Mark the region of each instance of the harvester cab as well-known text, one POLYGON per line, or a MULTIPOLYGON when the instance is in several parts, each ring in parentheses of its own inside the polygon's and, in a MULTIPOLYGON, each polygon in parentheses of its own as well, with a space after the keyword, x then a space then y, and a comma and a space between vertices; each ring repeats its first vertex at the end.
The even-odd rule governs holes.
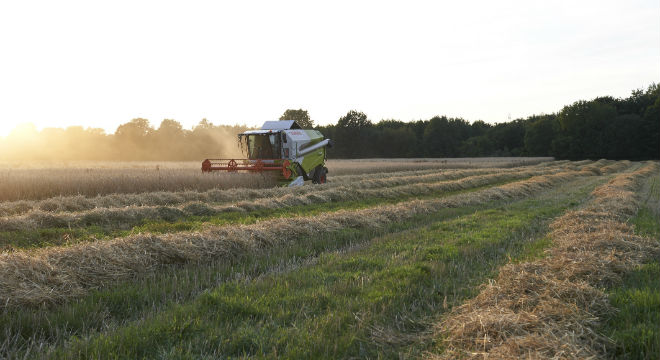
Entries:
POLYGON ((272 171, 279 172, 279 181, 281 185, 296 186, 303 185, 305 180, 310 180, 314 183, 319 184, 325 183, 328 170, 325 163, 327 157, 326 148, 332 147, 333 143, 330 139, 325 139, 319 131, 302 129, 294 120, 285 120, 281 121, 266 121, 261 129, 247 131, 238 135, 239 145, 247 159, 207 159, 202 162, 202 172, 221 171, 235 172, 242 171, 257 172, 272 171))

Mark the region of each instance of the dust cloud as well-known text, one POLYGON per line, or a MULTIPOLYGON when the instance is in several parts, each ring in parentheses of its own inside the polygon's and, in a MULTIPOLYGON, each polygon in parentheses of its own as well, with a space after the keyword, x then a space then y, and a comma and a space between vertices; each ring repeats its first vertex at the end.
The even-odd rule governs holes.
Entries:
POLYGON ((114 134, 106 134, 103 129, 74 126, 64 128, 46 128, 40 131, 32 124, 22 125, 16 128, 6 137, 0 139, 0 160, 9 161, 23 161, 38 160, 55 161, 78 160, 137 161, 185 161, 202 160, 206 158, 235 158, 242 157, 237 138, 238 134, 249 129, 245 126, 214 125, 206 120, 202 120, 198 125, 189 130, 183 128, 177 121, 168 119, 162 121, 158 128, 152 127, 146 119, 137 118, 119 126, 114 134))

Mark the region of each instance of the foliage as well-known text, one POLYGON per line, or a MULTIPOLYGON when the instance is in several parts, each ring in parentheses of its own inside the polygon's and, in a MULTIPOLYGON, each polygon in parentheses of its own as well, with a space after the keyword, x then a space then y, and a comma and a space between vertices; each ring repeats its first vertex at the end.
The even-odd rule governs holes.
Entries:
POLYGON ((565 107, 556 114, 533 115, 525 119, 516 119, 509 122, 492 125, 480 120, 470 123, 460 118, 449 118, 442 116, 408 123, 389 119, 373 124, 364 113, 353 110, 338 120, 338 124, 319 128, 326 136, 335 140, 338 146, 330 150, 328 156, 338 158, 392 157, 472 157, 495 156, 553 156, 559 159, 597 159, 601 158, 639 160, 660 158, 660 86, 653 84, 646 90, 634 90, 629 98, 600 97, 589 101, 578 101, 565 107))
POLYGON ((335 141, 336 147, 341 155, 337 157, 354 158, 362 158, 378 156, 375 150, 373 140, 374 132, 372 122, 368 119, 366 114, 355 110, 351 110, 344 116, 339 119, 336 126, 329 132, 336 136, 327 136, 335 141))
POLYGON ((529 154, 541 154, 548 153, 548 150, 552 148, 552 140, 555 138, 559 128, 559 125, 555 115, 542 115, 537 117, 536 116, 530 117, 528 122, 526 124, 524 139, 525 148, 529 154))
POLYGON ((137 118, 119 126, 114 134, 106 134, 102 129, 73 126, 65 129, 49 128, 38 131, 32 126, 23 126, 14 131, 5 139, 0 139, 0 159, 7 160, 110 160, 114 161, 137 160, 166 160, 177 161, 240 156, 236 136, 249 128, 245 126, 214 125, 205 118, 191 130, 184 129, 179 122, 171 119, 164 119, 156 130, 147 119, 137 118))
POLYGON ((292 109, 287 109, 279 119, 280 120, 294 120, 303 128, 310 128, 314 127, 314 121, 311 119, 307 110, 300 109, 296 110, 292 109))
POLYGON ((457 157, 461 155, 458 150, 461 142, 467 138, 469 124, 465 121, 461 119, 448 119, 444 117, 435 117, 430 120, 424 131, 423 142, 427 157, 457 157))

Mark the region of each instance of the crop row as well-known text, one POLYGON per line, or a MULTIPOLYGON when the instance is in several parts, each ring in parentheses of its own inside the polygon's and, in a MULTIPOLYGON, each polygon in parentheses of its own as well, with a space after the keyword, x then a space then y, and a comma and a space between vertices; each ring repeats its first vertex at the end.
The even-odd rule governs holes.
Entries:
POLYGON ((614 311, 602 289, 622 281, 622 274, 649 260, 660 256, 660 246, 657 241, 635 235, 633 228, 625 221, 637 211, 639 200, 636 194, 644 179, 660 170, 658 163, 652 163, 632 173, 621 174, 592 192, 593 200, 583 209, 566 213, 551 224, 553 246, 547 251, 548 257, 532 262, 507 265, 501 269, 496 280, 489 283, 477 297, 456 309, 439 326, 441 337, 446 339, 447 349, 440 357, 445 358, 598 358, 606 356, 613 346, 613 341, 597 333, 598 317, 606 316, 614 311))
POLYGON ((370 174, 375 174, 414 170, 433 169, 437 170, 458 169, 490 168, 494 167, 501 168, 509 168, 533 165, 539 164, 543 162, 550 162, 554 159, 550 157, 492 157, 488 158, 431 158, 421 159, 417 158, 405 159, 362 159, 340 160, 328 160, 326 164, 333 176, 350 174, 366 176, 370 174))
MULTIPOLYGON (((483 171, 490 172, 496 170, 505 172, 510 171, 514 171, 522 169, 528 169, 549 168, 577 170, 589 165, 595 164, 599 167, 608 164, 613 163, 613 161, 603 160, 596 162, 589 160, 585 160, 576 162, 572 162, 568 160, 562 160, 560 161, 553 161, 537 163, 532 163, 525 166, 509 167, 504 166, 480 167, 470 170, 479 171, 483 171)), ((349 175, 333 176, 329 179, 333 184, 342 183, 347 183, 354 184, 366 182, 377 182, 386 179, 391 179, 395 177, 401 177, 418 176, 430 174, 445 173, 450 171, 447 169, 429 169, 427 170, 401 171, 375 174, 375 176, 366 176, 362 174, 358 175, 349 175)), ((468 171, 471 169, 465 169, 462 171, 468 171)), ((475 175, 478 173, 472 173, 475 175)))
POLYGON ((309 186, 290 188, 251 189, 245 188, 220 190, 216 189, 201 192, 195 191, 169 192, 152 192, 137 194, 117 194, 93 197, 76 196, 60 197, 35 201, 20 201, 0 203, 0 216, 7 216, 18 215, 37 210, 48 212, 66 212, 90 210, 97 208, 110 208, 132 206, 166 206, 178 205, 193 202, 216 203, 216 204, 265 198, 274 198, 290 195, 301 196, 324 189, 342 186, 349 186, 356 189, 378 188, 382 187, 456 179, 469 176, 493 173, 497 172, 508 173, 536 168, 536 167, 512 169, 486 169, 452 170, 439 172, 435 170, 428 170, 396 173, 376 178, 365 179, 350 175, 319 187, 309 186))
POLYGON ((281 246, 297 239, 308 238, 313 240, 316 234, 333 232, 346 228, 373 228, 407 220, 417 215, 432 213, 444 208, 475 205, 494 200, 522 198, 540 191, 582 176, 591 176, 590 172, 567 171, 548 175, 537 176, 524 180, 483 190, 441 198, 408 201, 358 210, 343 210, 307 217, 279 218, 241 226, 211 226, 200 232, 185 232, 170 234, 140 234, 127 237, 63 247, 52 247, 29 251, 16 251, 0 255, 0 272, 4 275, 0 280, 0 303, 6 306, 34 305, 61 302, 83 295, 91 288, 97 288, 144 273, 154 271, 161 265, 194 262, 211 262, 257 251, 262 248, 281 246))
POLYGON ((211 216, 229 212, 241 212, 283 208, 333 202, 352 201, 372 198, 391 199, 414 196, 420 196, 443 191, 455 191, 473 188, 504 181, 508 181, 556 172, 553 170, 528 170, 463 177, 457 180, 426 183, 415 183, 391 187, 383 187, 372 189, 355 189, 349 186, 344 186, 325 188, 319 187, 314 191, 307 191, 303 193, 290 193, 279 196, 239 202, 226 205, 214 205, 201 202, 191 202, 179 207, 154 206, 135 206, 109 209, 99 208, 87 211, 70 213, 53 213, 34 211, 26 215, 0 218, 0 231, 10 231, 49 228, 61 228, 84 227, 98 225, 108 229, 128 229, 147 220, 160 220, 172 222, 190 216, 211 216))
POLYGON ((222 173, 204 174, 200 170, 180 169, 65 169, 23 170, 12 170, 0 169, 0 201, 35 200, 44 199, 59 196, 70 196, 74 195, 95 196, 102 194, 151 192, 156 191, 172 191, 195 190, 204 191, 209 189, 242 187, 261 188, 274 185, 274 181, 268 178, 246 174, 232 174, 222 173))
MULTIPOLYGON (((136 194, 120 194, 100 195, 95 197, 75 196, 58 197, 33 201, 25 200, 0 203, 0 214, 7 216, 22 214, 34 210, 53 212, 80 211, 98 208, 108 208, 130 206, 148 206, 175 205, 193 201, 197 201, 217 203, 222 203, 268 197, 281 196, 288 193, 303 193, 313 191, 308 187, 258 189, 244 188, 218 189, 212 189, 204 191, 167 191, 147 192, 136 194)), ((384 178, 415 176, 433 173, 437 174, 437 170, 423 170, 419 171, 403 172, 403 176, 397 173, 384 178)), ((378 181, 378 179, 362 179, 354 184, 364 183, 366 187, 378 181)), ((459 178, 462 172, 454 170, 446 172, 448 179, 454 174, 459 178)), ((334 181, 323 186, 329 187, 341 185, 342 181, 334 181)), ((357 178, 353 175, 347 175, 348 178, 357 178)), ((477 172, 484 172, 484 170, 473 170, 477 172)), ((469 169, 467 173, 472 174, 469 169)))
MULTIPOLYGON (((112 163, 76 162, 71 164, 38 163, 28 168, 14 168, 0 163, 0 201, 37 200, 60 196, 70 196, 74 195, 91 196, 125 193, 129 194, 159 191, 183 191, 187 190, 204 191, 212 189, 249 188, 265 188, 274 186, 276 182, 274 177, 269 174, 257 175, 251 174, 201 173, 200 162, 159 163, 155 162, 141 163, 124 162, 112 163)), ((513 159, 506 161, 479 159, 460 161, 405 161, 372 160, 368 161, 328 161, 332 176, 340 174, 346 175, 359 174, 368 178, 370 173, 378 173, 407 170, 495 167, 530 165, 546 160, 548 158, 530 158, 525 160, 513 159)))

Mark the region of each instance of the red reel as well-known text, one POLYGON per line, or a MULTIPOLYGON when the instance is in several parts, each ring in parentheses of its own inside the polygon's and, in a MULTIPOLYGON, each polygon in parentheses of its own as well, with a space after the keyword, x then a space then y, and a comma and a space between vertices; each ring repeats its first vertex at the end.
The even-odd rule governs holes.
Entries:
POLYGON ((288 168, 290 165, 290 164, 289 160, 284 160, 282 166, 282 175, 283 175, 285 179, 289 179, 291 177, 292 173, 292 171, 288 168))

